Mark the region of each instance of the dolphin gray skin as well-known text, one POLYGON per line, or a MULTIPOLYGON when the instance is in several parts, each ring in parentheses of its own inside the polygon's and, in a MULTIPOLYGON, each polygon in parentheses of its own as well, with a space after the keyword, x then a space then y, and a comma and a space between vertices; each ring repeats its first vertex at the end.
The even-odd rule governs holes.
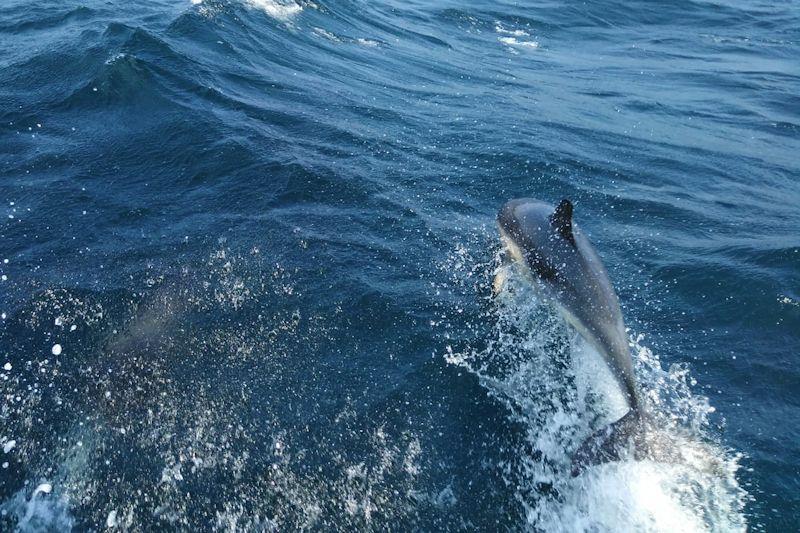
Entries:
POLYGON ((602 261, 589 241, 572 219, 573 207, 569 200, 563 199, 556 208, 535 199, 524 198, 510 201, 503 206, 497 217, 501 238, 513 258, 520 263, 544 297, 552 302, 571 326, 599 351, 615 376, 627 400, 629 411, 624 417, 589 438, 578 450, 573 458, 573 475, 579 473, 583 464, 613 460, 618 456, 617 448, 632 436, 635 444, 641 434, 642 407, 619 302, 602 261))

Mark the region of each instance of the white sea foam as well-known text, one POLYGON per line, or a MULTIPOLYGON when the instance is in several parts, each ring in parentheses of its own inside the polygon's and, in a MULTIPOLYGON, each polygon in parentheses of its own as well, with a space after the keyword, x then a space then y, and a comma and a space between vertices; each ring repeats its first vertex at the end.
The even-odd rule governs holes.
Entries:
POLYGON ((247 0, 247 3, 251 6, 260 9, 270 16, 280 20, 288 20, 302 11, 302 6, 290 0, 285 1, 275 0, 247 0))
POLYGON ((357 37, 356 42, 361 45, 371 47, 377 47, 381 44, 378 41, 370 39, 362 38, 358 38, 357 37))
POLYGON ((97 434, 79 422, 73 430, 64 434, 64 441, 73 443, 59 462, 45 469, 45 479, 38 475, 34 475, 27 479, 22 487, 10 497, 0 503, 0 511, 13 525, 13 531, 21 533, 67 532, 73 530, 75 521, 71 513, 71 504, 91 494, 93 480, 86 477, 90 465, 97 457, 96 439, 97 434))
POLYGON ((41 483, 31 492, 25 488, 21 489, 9 499, 0 505, 0 511, 4 515, 13 517, 15 525, 14 531, 22 533, 36 533, 54 531, 72 531, 75 522, 68 512, 67 497, 52 497, 53 486, 49 483, 41 483))
POLYGON ((517 37, 522 37, 531 35, 527 31, 519 29, 511 30, 504 27, 498 22, 495 25, 495 29, 496 33, 505 35, 509 35, 517 37))
POLYGON ((312 31, 315 34, 329 41, 339 44, 345 43, 348 44, 356 44, 368 47, 378 47, 380 43, 374 40, 363 38, 352 38, 340 36, 319 27, 314 27, 312 31))
MULTIPOLYGON (((105 65, 110 65, 115 63, 120 60, 125 58, 128 56, 124 53, 117 53, 105 61, 105 65)), ((85 210, 83 213, 85 214, 85 210)))
POLYGON ((539 41, 521 41, 514 37, 499 37, 498 41, 509 46, 516 47, 520 47, 539 48, 539 41))
POLYGON ((343 41, 336 35, 322 28, 314 27, 313 30, 314 33, 332 42, 339 43, 343 41))
POLYGON ((51 493, 53 489, 52 484, 48 483, 40 483, 34 491, 34 496, 38 494, 49 494, 51 493))
MULTIPOLYGON (((269 16, 282 21, 287 21, 299 13, 303 10, 303 6, 292 0, 243 0, 244 4, 256 9, 260 9, 269 16)), ((206 15, 213 15, 216 10, 208 5, 204 5, 204 0, 191 0, 191 4, 200 6, 200 12, 206 15)))

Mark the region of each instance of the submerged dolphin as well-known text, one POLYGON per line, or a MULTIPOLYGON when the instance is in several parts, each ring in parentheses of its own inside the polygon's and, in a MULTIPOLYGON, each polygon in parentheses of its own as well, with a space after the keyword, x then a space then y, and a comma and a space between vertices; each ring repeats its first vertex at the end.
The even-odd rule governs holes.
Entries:
POLYGON ((573 207, 569 200, 563 199, 556 208, 534 199, 516 199, 505 204, 498 214, 497 220, 502 240, 513 259, 520 263, 546 298, 551 301, 578 333, 597 349, 611 369, 627 400, 629 412, 619 420, 591 436, 577 451, 573 457, 573 474, 577 474, 587 464, 618 459, 619 449, 632 439, 635 447, 643 439, 643 411, 618 298, 602 262, 594 248, 572 219, 573 207))

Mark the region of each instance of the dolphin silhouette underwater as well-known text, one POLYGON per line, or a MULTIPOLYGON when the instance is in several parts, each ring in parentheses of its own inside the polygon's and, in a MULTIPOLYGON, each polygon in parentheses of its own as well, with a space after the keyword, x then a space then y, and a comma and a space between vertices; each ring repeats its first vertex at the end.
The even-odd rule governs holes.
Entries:
MULTIPOLYGON (((549 204, 530 198, 510 200, 499 211, 497 218, 501 238, 512 259, 522 266, 522 270, 544 297, 551 302, 570 325, 599 352, 611 370, 625 397, 629 410, 623 417, 591 435, 575 452, 572 459, 572 475, 578 475, 587 465, 619 460, 622 450, 633 446, 634 456, 652 455, 654 442, 645 435, 649 420, 642 402, 635 374, 619 301, 602 261, 590 242, 573 220, 573 205, 568 199, 562 200, 555 209, 549 204)), ((496 293, 504 282, 501 270, 494 282, 496 293)))

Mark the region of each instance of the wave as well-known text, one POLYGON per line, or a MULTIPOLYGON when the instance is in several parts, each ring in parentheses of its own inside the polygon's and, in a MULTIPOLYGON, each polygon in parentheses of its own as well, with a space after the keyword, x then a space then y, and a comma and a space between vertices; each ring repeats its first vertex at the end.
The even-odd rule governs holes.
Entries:
POLYGON ((28 9, 30 6, 26 4, 26 10, 21 10, 19 18, 12 17, 0 20, 0 31, 17 34, 23 32, 49 30, 63 25, 87 20, 96 15, 96 11, 85 6, 71 8, 59 13, 45 14, 41 11, 28 9))
MULTIPOLYGON (((257 9, 278 20, 283 21, 288 21, 300 13, 303 9, 303 5, 292 0, 243 0, 243 4, 254 9, 257 9)), ((202 13, 213 14, 218 7, 218 4, 204 0, 191 0, 192 4, 199 6, 202 13)))
POLYGON ((247 0, 247 3, 251 6, 260 9, 272 17, 282 20, 287 20, 301 12, 303 8, 302 6, 292 1, 286 1, 284 2, 272 0, 247 0))

